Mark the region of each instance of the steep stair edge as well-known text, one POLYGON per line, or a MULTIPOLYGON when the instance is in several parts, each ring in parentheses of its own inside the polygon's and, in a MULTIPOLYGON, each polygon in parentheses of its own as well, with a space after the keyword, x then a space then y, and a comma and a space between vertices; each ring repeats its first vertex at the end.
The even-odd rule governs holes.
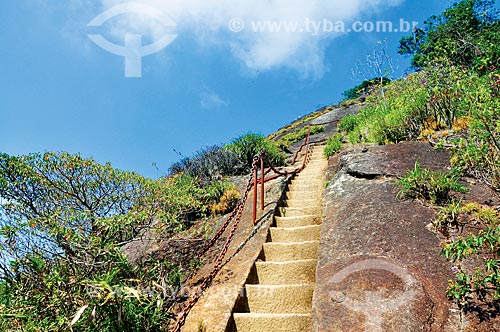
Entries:
POLYGON ((310 162, 302 173, 298 174, 292 181, 286 194, 287 200, 280 209, 280 216, 274 217, 274 223, 269 230, 268 241, 263 246, 259 259, 255 262, 253 271, 246 284, 245 289, 233 314, 233 325, 228 327, 227 332, 312 331, 312 299, 314 290, 317 259, 317 251, 322 218, 322 200, 323 184, 327 161, 322 156, 322 147, 315 147, 310 162))

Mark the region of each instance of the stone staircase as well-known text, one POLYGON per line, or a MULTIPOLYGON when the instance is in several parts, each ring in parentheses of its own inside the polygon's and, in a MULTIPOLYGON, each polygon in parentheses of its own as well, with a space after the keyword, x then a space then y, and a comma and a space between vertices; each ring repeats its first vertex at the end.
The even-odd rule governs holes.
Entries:
POLYGON ((274 224, 270 229, 267 242, 263 246, 260 258, 255 262, 253 275, 250 276, 245 286, 245 297, 240 300, 245 304, 237 306, 233 314, 234 322, 234 330, 238 332, 272 332, 312 331, 312 300, 315 282, 315 276, 318 254, 319 239, 322 217, 322 194, 324 183, 324 178, 327 162, 323 155, 323 147, 319 146, 312 150, 310 160, 305 169, 292 180, 289 189, 285 206, 280 207, 280 216, 275 217, 274 224))

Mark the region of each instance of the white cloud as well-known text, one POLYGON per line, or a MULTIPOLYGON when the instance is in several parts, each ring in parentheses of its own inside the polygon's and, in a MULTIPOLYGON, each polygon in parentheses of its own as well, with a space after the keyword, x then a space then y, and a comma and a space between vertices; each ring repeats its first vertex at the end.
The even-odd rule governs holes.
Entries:
POLYGON ((200 105, 201 109, 206 110, 210 110, 217 109, 223 107, 229 106, 229 102, 220 97, 218 94, 211 90, 207 88, 204 88, 202 92, 200 94, 200 105))
MULTIPOLYGON (((251 71, 263 71, 278 68, 291 68, 306 76, 320 77, 325 73, 324 52, 328 42, 341 35, 337 33, 321 33, 314 35, 310 33, 264 32, 253 32, 251 21, 268 20, 297 22, 301 24, 307 19, 318 22, 324 19, 334 22, 342 21, 349 25, 354 21, 400 4, 405 0, 235 0, 141 0, 137 2, 156 8, 167 14, 178 23, 178 34, 193 34, 200 44, 223 45, 251 71), (246 29, 239 33, 230 32, 228 24, 234 17, 245 21, 246 29)), ((157 24, 129 15, 126 24, 115 25, 112 32, 115 36, 124 35, 131 26, 148 30, 152 38, 159 38, 162 33, 157 24)), ((104 9, 129 1, 119 0, 100 0, 104 9)))

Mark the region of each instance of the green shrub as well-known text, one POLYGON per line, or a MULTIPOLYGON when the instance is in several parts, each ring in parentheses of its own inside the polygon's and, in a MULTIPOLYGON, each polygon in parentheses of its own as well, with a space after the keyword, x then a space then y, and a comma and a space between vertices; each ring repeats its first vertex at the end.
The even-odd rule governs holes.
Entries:
POLYGON ((448 297, 457 301, 462 307, 475 305, 476 300, 487 303, 500 299, 500 261, 498 258, 498 249, 500 246, 500 228, 496 227, 487 227, 486 230, 482 230, 475 234, 470 233, 464 238, 460 237, 456 241, 442 245, 441 254, 456 266, 452 268, 456 275, 456 281, 449 281, 449 286, 447 292, 448 297), (468 258, 476 256, 484 254, 487 258, 482 260, 482 266, 472 270, 472 272, 463 268, 461 263, 468 258))
POLYGON ((488 87, 476 74, 467 72, 456 67, 446 66, 438 66, 434 68, 429 68, 400 80, 394 81, 386 86, 385 102, 380 101, 376 96, 370 96, 366 107, 360 110, 359 115, 347 117, 341 121, 339 128, 347 132, 350 141, 355 144, 366 142, 385 144, 417 139, 422 136, 426 137, 441 129, 453 129, 457 123, 457 119, 464 118, 474 107, 478 92, 488 87))
POLYGON ((500 51, 497 46, 500 40, 500 35, 498 15, 498 11, 495 7, 495 1, 485 0, 462 0, 456 2, 449 8, 439 15, 434 15, 427 19, 423 28, 417 28, 412 35, 402 38, 400 42, 399 53, 413 55, 412 64, 416 69, 422 69, 429 65, 442 64, 451 64, 473 70, 481 71, 490 67, 500 65, 500 51))
POLYGON ((497 111, 500 109, 500 72, 494 71, 488 76, 477 79, 478 83, 474 86, 474 92, 469 94, 468 102, 464 105, 468 110, 468 136, 456 141, 456 147, 452 149, 452 161, 454 165, 460 168, 467 174, 479 179, 496 191, 500 191, 500 145, 499 141, 500 133, 500 112, 497 111))
POLYGON ((338 128, 340 131, 349 132, 353 131, 355 128, 357 124, 357 119, 359 118, 355 115, 348 115, 350 116, 346 116, 341 119, 338 124, 338 128))
POLYGON ((260 134, 251 133, 247 133, 231 142, 230 144, 226 145, 226 149, 237 154, 240 159, 244 161, 248 171, 251 167, 254 157, 264 151, 267 162, 275 166, 280 166, 284 164, 285 160, 285 155, 274 142, 260 134))
POLYGON ((330 157, 341 151, 343 145, 342 141, 343 139, 343 135, 338 133, 336 134, 335 134, 327 140, 327 143, 324 149, 324 153, 325 157, 329 158, 330 157))
POLYGON ((443 244, 441 250, 441 255, 448 259, 454 265, 453 270, 456 274, 456 281, 449 281, 449 286, 447 292, 447 296, 451 299, 455 300, 461 307, 475 306, 477 301, 483 302, 489 304, 493 301, 500 299, 500 272, 499 267, 500 262, 498 250, 500 243, 500 217, 497 211, 489 207, 482 207, 476 203, 470 203, 460 208, 460 212, 467 214, 472 216, 475 226, 480 231, 471 232, 465 237, 459 237, 453 241, 448 235, 449 242, 443 244), (474 265, 481 265, 468 269, 463 268, 464 262, 470 258, 474 265), (478 254, 487 258, 479 259, 478 254))
POLYGON ((426 116, 421 112, 427 109, 426 104, 428 100, 426 91, 421 82, 420 74, 415 74, 403 80, 394 81, 387 85, 385 95, 385 102, 383 102, 374 95, 367 98, 367 106, 361 109, 358 115, 355 115, 344 118, 339 124, 341 129, 347 132, 350 142, 354 144, 368 142, 382 144, 399 142, 405 140, 410 140, 418 137, 426 116))
POLYGON ((205 183, 209 183, 212 181, 219 180, 225 176, 241 175, 245 173, 246 168, 244 162, 239 158, 237 154, 224 148, 217 146, 210 146, 195 153, 194 156, 184 158, 170 167, 169 172, 170 176, 183 172, 191 176, 199 179, 205 183))
POLYGON ((440 207, 437 219, 433 223, 435 228, 439 230, 444 234, 448 234, 448 228, 451 226, 458 227, 459 223, 459 215, 461 214, 462 202, 452 199, 449 203, 443 207, 440 207))
POLYGON ((435 172, 428 169, 421 168, 419 162, 417 161, 413 169, 407 171, 407 175, 401 178, 397 183, 402 188, 398 193, 399 197, 415 198, 428 200, 432 203, 440 205, 451 203, 450 191, 465 192, 465 188, 458 182, 460 176, 459 172, 455 170, 449 173, 445 173, 435 172))

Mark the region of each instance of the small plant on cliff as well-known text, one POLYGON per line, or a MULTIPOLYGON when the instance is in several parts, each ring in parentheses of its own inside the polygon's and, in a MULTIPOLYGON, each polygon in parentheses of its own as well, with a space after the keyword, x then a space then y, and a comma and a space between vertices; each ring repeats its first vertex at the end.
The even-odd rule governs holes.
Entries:
POLYGON ((357 116, 355 115, 349 115, 342 118, 339 123, 338 126, 339 131, 348 132, 350 132, 354 130, 357 124, 357 116))
POLYGON ((500 72, 496 70, 491 72, 488 76, 481 78, 482 84, 478 85, 474 90, 474 94, 471 94, 466 105, 469 110, 468 119, 468 135, 460 139, 452 150, 452 162, 458 167, 462 168, 465 173, 478 179, 496 191, 500 192, 500 94, 500 72))
POLYGON ((324 149, 324 153, 325 157, 329 158, 337 153, 342 149, 343 143, 342 144, 343 135, 338 133, 328 139, 327 143, 324 149))
POLYGON ((303 128, 298 129, 290 133, 285 135, 277 140, 276 143, 281 149, 286 151, 291 145, 302 140, 306 137, 308 132, 313 135, 324 132, 326 127, 322 126, 311 126, 310 128, 307 126, 303 128))
POLYGON ((224 185, 222 193, 217 199, 217 202, 211 206, 211 212, 215 215, 220 214, 224 214, 230 211, 234 208, 241 197, 240 193, 234 184, 226 182, 224 185))
POLYGON ((407 175, 403 177, 396 183, 402 187, 398 193, 398 197, 403 198, 414 198, 428 200, 432 203, 441 205, 452 202, 451 201, 450 191, 464 192, 466 191, 463 185, 458 182, 460 175, 458 171, 454 170, 448 173, 435 172, 421 167, 417 160, 413 169, 407 171, 407 175))
POLYGON ((454 299, 461 306, 475 306, 478 301, 485 303, 492 303, 492 301, 500 300, 500 256, 499 252, 500 244, 500 215, 496 210, 490 207, 483 207, 476 203, 470 203, 461 207, 453 204, 448 208, 441 211, 436 222, 443 221, 440 231, 447 237, 447 242, 442 244, 441 255, 448 259, 453 265, 452 270, 456 276, 455 281, 449 280, 447 295, 450 299, 454 299), (465 238, 461 236, 453 240, 447 229, 451 221, 457 222, 463 214, 468 215, 478 231, 469 232, 465 238), (478 256, 484 258, 480 260, 478 256))
POLYGON ((449 234, 448 230, 450 226, 458 228, 459 226, 459 218, 461 211, 462 201, 456 201, 455 199, 451 199, 450 203, 444 207, 440 207, 437 219, 433 223, 434 227, 443 234, 444 234, 447 238, 449 234))
POLYGON ((456 275, 456 281, 449 281, 449 287, 447 293, 448 297, 457 301, 462 305, 466 305, 469 301, 473 301, 474 297, 480 301, 487 302, 500 299, 500 261, 498 253, 498 249, 500 246, 500 228, 496 227, 488 227, 484 230, 480 230, 476 235, 471 233, 465 238, 460 237, 454 242, 443 245, 441 254, 454 264, 453 271, 456 275), (486 255, 482 265, 474 269, 468 269, 464 267, 462 263, 468 258, 477 255, 486 255))

